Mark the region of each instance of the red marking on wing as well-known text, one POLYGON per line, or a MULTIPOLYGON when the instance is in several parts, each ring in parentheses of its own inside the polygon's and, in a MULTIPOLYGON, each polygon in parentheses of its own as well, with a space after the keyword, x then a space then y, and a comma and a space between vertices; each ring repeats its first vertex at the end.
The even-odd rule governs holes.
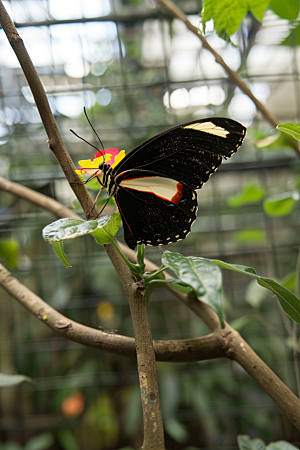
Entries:
POLYGON ((172 197, 171 201, 176 204, 178 204, 182 197, 182 193, 183 185, 181 183, 177 183, 177 193, 172 197))

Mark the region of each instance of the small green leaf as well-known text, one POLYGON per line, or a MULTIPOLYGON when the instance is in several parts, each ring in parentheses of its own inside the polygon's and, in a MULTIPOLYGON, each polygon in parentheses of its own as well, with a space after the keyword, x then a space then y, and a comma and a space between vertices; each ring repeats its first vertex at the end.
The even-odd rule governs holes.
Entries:
POLYGON ((299 14, 299 0, 271 0, 271 1, 269 5, 269 9, 272 9, 277 15, 283 19, 292 20, 296 20, 299 14))
POLYGON ((248 304, 255 308, 258 308, 263 301, 267 298, 268 292, 266 289, 259 285, 255 279, 248 284, 245 294, 245 299, 248 304))
POLYGON ((239 449, 240 450, 265 450, 266 446, 264 442, 260 439, 253 439, 252 441, 248 435, 239 435, 237 438, 239 449))
POLYGON ((281 45, 287 46, 290 47, 298 46, 300 43, 300 24, 296 26, 291 32, 281 43, 281 45))
POLYGON ((0 387, 6 387, 11 386, 22 383, 23 382, 32 382, 32 379, 26 376, 22 375, 11 375, 0 373, 0 387))
POLYGON ((175 416, 171 417, 167 417, 164 422, 164 426, 166 431, 174 440, 178 442, 183 443, 187 440, 189 435, 187 430, 185 426, 180 422, 178 420, 175 416))
POLYGON ((188 295, 194 291, 192 287, 180 280, 176 279, 167 279, 166 282, 168 282, 174 290, 182 293, 188 295))
POLYGON ((68 258, 64 252, 63 247, 63 241, 58 241, 53 243, 53 248, 56 254, 65 266, 66 268, 70 268, 72 267, 69 262, 68 258))
POLYGON ((101 217, 95 220, 87 221, 80 219, 76 219, 68 218, 60 219, 50 224, 43 229, 43 238, 50 243, 57 242, 63 240, 71 239, 88 234, 93 234, 97 242, 101 244, 111 241, 114 235, 120 226, 121 220, 119 212, 101 217))
POLYGON ((298 273, 294 270, 285 275, 280 281, 280 284, 289 290, 293 292, 295 291, 297 281, 297 277, 298 273))
POLYGON ((47 242, 51 243, 62 240, 71 239, 81 235, 89 233, 94 229, 96 229, 98 225, 96 221, 85 221, 81 219, 65 218, 64 219, 60 219, 50 224, 43 229, 43 237, 47 242))
POLYGON ((137 249, 137 265, 140 267, 141 275, 143 275, 145 270, 144 256, 145 250, 145 244, 138 244, 137 249))
POLYGON ((230 322, 230 326, 239 332, 249 324, 253 324, 256 320, 253 316, 248 315, 244 315, 230 322))
POLYGON ((258 229, 246 229, 235 233, 234 237, 236 242, 245 243, 265 243, 267 240, 266 235, 264 230, 258 229))
POLYGON ((264 209, 266 213, 270 216, 284 216, 289 214, 293 210, 295 205, 299 199, 299 191, 290 192, 279 194, 270 198, 266 199, 263 204, 264 209))
POLYGON ((18 264, 18 259, 20 250, 20 246, 19 242, 15 239, 11 238, 1 238, 0 241, 0 255, 4 258, 5 258, 6 263, 10 269, 14 269, 17 268, 18 264))
POLYGON ((120 213, 112 213, 114 214, 104 216, 97 219, 98 225, 96 229, 90 232, 94 237, 97 243, 101 245, 107 243, 111 242, 113 240, 114 236, 118 230, 121 223, 121 218, 120 213))
POLYGON ((265 195, 265 190, 260 186, 257 184, 251 183, 249 184, 245 184, 242 188, 240 192, 228 198, 227 203, 232 207, 239 207, 244 205, 257 203, 260 202, 265 195))
POLYGON ((252 277, 256 279, 259 284, 272 292, 276 295, 284 311, 296 322, 300 324, 300 301, 294 294, 284 287, 275 281, 269 278, 258 276, 252 268, 240 265, 236 265, 223 262, 224 261, 213 260, 214 263, 223 268, 236 271, 240 273, 245 274, 252 277))
POLYGON ((53 244, 54 250, 63 263, 67 268, 71 267, 68 259, 63 250, 63 240, 72 239, 88 234, 92 234, 98 244, 102 244, 112 242, 113 238, 119 227, 121 222, 121 218, 119 213, 115 213, 113 214, 104 216, 97 219, 96 220, 86 221, 79 219, 66 218, 58 220, 45 227, 43 230, 43 236, 46 241, 53 244))
POLYGON ((270 443, 266 448, 266 450, 298 450, 298 447, 297 447, 290 443, 285 441, 278 441, 276 442, 270 443))
POLYGON ((198 298, 210 306, 219 316, 223 328, 224 325, 224 316, 221 291, 222 285, 222 276, 220 271, 216 265, 210 260, 198 257, 185 257, 181 254, 165 251, 162 258, 162 263, 176 274, 179 279, 192 288, 198 298))
POLYGON ((299 12, 299 0, 271 0, 271 1, 269 5, 269 9, 273 10, 277 15, 283 19, 292 20, 296 20, 298 16, 299 12))
POLYGON ((260 21, 262 21, 263 15, 268 5, 269 0, 253 0, 250 2, 244 2, 237 0, 224 0, 220 1, 208 0, 203 0, 203 8, 201 14, 201 24, 203 33, 205 33, 205 29, 206 23, 213 18, 215 30, 219 37, 220 37, 228 42, 230 41, 230 36, 236 32, 239 28, 243 19, 246 15, 248 11, 251 11, 254 16, 260 21))
POLYGON ((54 441, 54 438, 52 434, 48 432, 44 432, 32 438, 28 441, 27 442, 24 448, 24 450, 46 450, 53 445, 54 441))
POLYGON ((79 447, 77 443, 76 439, 74 435, 69 429, 65 428, 60 428, 57 430, 57 434, 58 440, 63 450, 79 450, 79 447))
POLYGON ((285 133, 279 132, 277 132, 274 134, 266 137, 257 141, 256 140, 255 146, 260 149, 265 150, 292 150, 294 151, 295 146, 295 142, 293 138, 285 133))
POLYGON ((293 136, 295 139, 300 140, 300 124, 289 123, 285 123, 283 124, 279 124, 277 127, 277 129, 286 133, 293 136))

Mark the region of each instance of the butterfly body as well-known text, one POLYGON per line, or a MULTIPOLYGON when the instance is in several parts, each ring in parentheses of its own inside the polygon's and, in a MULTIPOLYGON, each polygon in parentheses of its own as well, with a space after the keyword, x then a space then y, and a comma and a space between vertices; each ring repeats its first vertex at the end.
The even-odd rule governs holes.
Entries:
POLYGON ((101 163, 99 167, 101 171, 101 184, 108 189, 108 196, 114 196, 122 217, 125 241, 130 248, 134 249, 137 244, 143 243, 147 245, 165 245, 186 238, 197 215, 197 198, 196 189, 200 189, 210 176, 220 165, 223 159, 227 159, 238 150, 245 136, 246 128, 239 123, 230 119, 220 118, 211 118, 195 121, 181 125, 160 134, 152 138, 140 145, 130 153, 113 168, 109 164, 101 163))

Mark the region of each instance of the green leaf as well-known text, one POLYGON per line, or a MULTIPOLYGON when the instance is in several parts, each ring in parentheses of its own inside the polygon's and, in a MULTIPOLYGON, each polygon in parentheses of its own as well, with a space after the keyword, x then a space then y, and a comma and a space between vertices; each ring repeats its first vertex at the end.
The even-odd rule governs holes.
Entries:
POLYGON ((143 275, 145 270, 144 256, 145 250, 145 244, 138 244, 137 249, 137 264, 140 268, 141 275, 143 275))
POLYGON ((294 151, 295 146, 295 142, 293 138, 285 133, 279 132, 277 132, 274 134, 266 137, 255 142, 255 146, 260 149, 265 150, 292 150, 294 151))
POLYGON ((264 201, 263 206, 266 213, 270 216, 284 216, 289 214, 293 210, 295 205, 299 200, 299 191, 292 192, 282 193, 267 199, 264 201))
POLYGON ((24 450, 46 450, 51 446, 53 445, 54 441, 53 435, 52 434, 48 432, 44 432, 39 435, 34 437, 27 442, 24 448, 24 450))
POLYGON ((167 369, 163 371, 162 376, 159 377, 159 384, 161 387, 161 400, 163 411, 163 419, 166 432, 176 441, 182 443, 187 440, 189 435, 185 426, 180 422, 178 420, 176 416, 176 411, 178 410, 182 397, 180 390, 179 377, 172 371, 167 369))
POLYGON ((245 294, 245 299, 248 304, 255 308, 259 307, 261 303, 265 300, 268 294, 268 291, 257 283, 255 279, 248 284, 245 294))
POLYGON ((22 375, 11 375, 0 373, 0 387, 6 387, 11 386, 22 383, 23 382, 32 382, 32 379, 26 376, 22 375))
POLYGON ((193 288, 187 284, 180 280, 176 279, 166 279, 168 280, 164 280, 169 283, 173 289, 184 294, 189 295, 189 294, 194 292, 193 288))
POLYGON ((178 442, 183 443, 188 439, 189 434, 185 426, 180 422, 178 420, 176 417, 167 417, 164 422, 164 427, 166 431, 174 440, 178 442))
POLYGON ((56 221, 50 224, 44 228, 42 233, 45 240, 50 243, 56 242, 62 240, 70 239, 74 239, 75 237, 90 233, 92 230, 96 229, 98 225, 96 221, 85 221, 81 219, 65 218, 56 221))
POLYGON ((298 447, 295 446, 288 442, 284 441, 276 441, 278 442, 270 443, 266 448, 266 450, 298 450, 298 447))
POLYGON ((287 46, 291 47, 300 45, 300 24, 296 26, 291 32, 281 43, 281 45, 287 46))
POLYGON ((121 223, 121 218, 120 213, 115 213, 110 215, 104 216, 96 220, 98 223, 98 227, 94 230, 90 232, 94 237, 97 243, 100 245, 111 242, 113 240, 114 236, 118 230, 121 223))
POLYGON ((57 430, 57 436, 60 444, 63 449, 64 450, 79 450, 79 446, 78 445, 75 437, 73 433, 68 429, 61 429, 57 430))
POLYGON ((253 316, 245 315, 244 315, 230 322, 231 327, 235 329, 235 330, 239 332, 249 324, 253 324, 256 320, 253 316))
POLYGON ((227 203, 232 207, 239 207, 244 205, 257 203, 260 202, 265 195, 265 191, 262 187, 257 184, 251 183, 247 184, 245 184, 242 188, 240 192, 228 198, 227 203))
POLYGON ((19 242, 15 239, 9 238, 1 238, 0 241, 0 255, 5 259, 6 263, 10 269, 14 269, 17 268, 18 264, 18 260, 20 248, 19 242))
POLYGON ((58 220, 45 227, 43 230, 43 236, 46 241, 53 244, 54 250, 63 263, 67 268, 71 267, 68 259, 63 250, 63 240, 72 239, 88 234, 92 234, 97 243, 101 245, 113 241, 113 238, 119 227, 121 222, 121 217, 119 213, 116 213, 104 216, 95 220, 87 221, 80 219, 67 218, 58 220))
POLYGON ((252 441, 248 435, 239 435, 237 438, 239 449, 240 450, 265 450, 266 446, 264 442, 260 439, 253 439, 252 441))
POLYGON ((220 271, 216 265, 210 260, 198 257, 185 257, 178 253, 165 251, 162 257, 162 263, 176 274, 179 279, 192 288, 198 298, 210 306, 218 315, 223 328, 224 325, 224 315, 221 292, 222 282, 222 276, 220 271))
POLYGON ((280 284, 289 290, 293 292, 295 291, 297 280, 297 275, 298 275, 295 270, 293 270, 287 274, 280 280, 280 284))
POLYGON ((300 140, 300 124, 288 123, 283 123, 285 124, 281 124, 277 125, 277 129, 286 133, 293 136, 295 139, 300 140))
POLYGON ((203 8, 201 14, 202 18, 201 19, 202 30, 205 34, 205 27, 207 22, 212 19, 214 20, 214 27, 218 36, 228 41, 230 36, 236 32, 239 28, 243 19, 246 15, 248 11, 251 11, 254 16, 260 21, 262 21, 263 15, 268 5, 269 0, 265 0, 261 1, 257 0, 248 1, 232 0, 224 0, 220 1, 208 0, 203 0, 203 8))
POLYGON ((292 20, 296 20, 298 16, 299 12, 299 0, 271 0, 269 5, 269 9, 273 10, 277 15, 283 19, 292 20))
POLYGON ((294 294, 284 287, 275 281, 269 278, 258 276, 252 268, 246 266, 230 264, 225 262, 216 260, 211 260, 220 267, 227 269, 236 271, 240 273, 245 274, 252 277, 256 279, 259 284, 274 293, 277 297, 284 311, 295 321, 300 324, 300 301, 294 294))
POLYGON ((66 268, 70 268, 72 267, 69 262, 69 260, 67 256, 64 252, 63 247, 63 241, 58 241, 53 243, 53 248, 56 254, 65 266, 66 268))
POLYGON ((50 224, 43 229, 43 238, 50 243, 57 242, 63 240, 71 239, 88 234, 93 234, 97 242, 102 244, 111 241, 114 235, 118 229, 121 222, 120 213, 116 213, 104 216, 97 219, 96 220, 86 221, 79 219, 68 218, 60 219, 50 224))
POLYGON ((258 229, 246 229, 235 233, 234 237, 236 242, 245 243, 265 243, 267 240, 266 235, 264 230, 258 229))

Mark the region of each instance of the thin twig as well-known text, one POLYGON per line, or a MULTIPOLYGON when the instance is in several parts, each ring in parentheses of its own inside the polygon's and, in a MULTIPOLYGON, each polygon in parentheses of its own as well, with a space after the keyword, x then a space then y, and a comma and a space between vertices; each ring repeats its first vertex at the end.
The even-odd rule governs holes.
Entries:
POLYGON ((250 89, 247 85, 239 76, 236 71, 232 70, 225 62, 221 56, 213 49, 203 35, 199 33, 199 29, 190 22, 187 17, 172 1, 168 0, 154 0, 159 4, 172 16, 184 22, 187 28, 194 34, 198 37, 202 44, 202 47, 210 52, 214 56, 215 60, 225 71, 233 82, 237 86, 255 103, 257 110, 261 112, 270 123, 275 127, 278 125, 279 121, 275 117, 253 94, 250 89))
MULTIPOLYGON (((191 32, 198 37, 202 44, 202 47, 210 52, 214 56, 215 60, 225 71, 235 85, 241 89, 241 91, 251 99, 260 113, 269 121, 271 125, 275 128, 280 122, 271 112, 266 106, 257 99, 248 86, 246 82, 241 79, 237 72, 231 69, 225 62, 219 53, 216 52, 210 45, 204 36, 200 34, 199 29, 190 22, 185 14, 170 0, 155 0, 157 4, 161 5, 171 16, 182 21, 191 32)), ((300 148, 296 140, 293 146, 298 158, 300 158, 300 148)))

